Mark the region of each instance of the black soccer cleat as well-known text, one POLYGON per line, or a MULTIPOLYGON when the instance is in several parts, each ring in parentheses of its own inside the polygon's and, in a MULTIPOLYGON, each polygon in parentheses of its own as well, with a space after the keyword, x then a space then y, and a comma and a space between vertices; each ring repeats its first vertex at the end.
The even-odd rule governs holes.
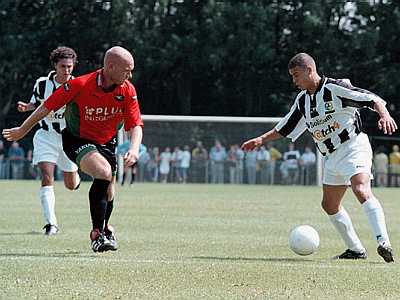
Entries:
POLYGON ((44 234, 48 236, 55 235, 56 235, 59 230, 57 226, 55 225, 50 224, 46 224, 43 228, 45 230, 44 234))
POLYGON ((111 243, 106 237, 103 232, 101 232, 97 229, 95 229, 91 231, 90 235, 91 243, 91 247, 94 252, 103 252, 107 251, 112 250, 113 246, 112 247, 111 243))
POLYGON ((358 252, 348 249, 346 251, 339 255, 334 257, 334 259, 367 259, 367 254, 364 250, 364 252, 358 252))
POLYGON ((112 247, 108 250, 115 251, 118 249, 118 244, 115 236, 115 232, 114 228, 110 225, 107 225, 104 232, 105 236, 110 242, 112 247))
POLYGON ((390 246, 380 245, 379 245, 377 249, 377 252, 387 263, 394 262, 394 255, 393 250, 390 246))

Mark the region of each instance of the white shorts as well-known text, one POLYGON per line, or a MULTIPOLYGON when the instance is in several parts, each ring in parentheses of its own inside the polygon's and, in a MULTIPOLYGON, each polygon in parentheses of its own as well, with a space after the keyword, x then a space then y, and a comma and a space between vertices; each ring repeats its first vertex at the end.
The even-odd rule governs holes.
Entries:
POLYGON ((353 176, 360 173, 364 173, 369 175, 372 180, 373 176, 371 172, 372 162, 372 149, 367 135, 361 132, 358 136, 346 142, 342 145, 334 152, 325 158, 324 162, 323 179, 323 184, 332 185, 351 185, 350 179, 353 176))
POLYGON ((63 150, 62 145, 62 136, 54 131, 46 131, 40 128, 35 134, 33 140, 34 149, 33 152, 33 164, 36 165, 41 162, 50 162, 56 164, 62 171, 67 172, 74 172, 78 170, 77 165, 70 160, 66 155, 63 150))

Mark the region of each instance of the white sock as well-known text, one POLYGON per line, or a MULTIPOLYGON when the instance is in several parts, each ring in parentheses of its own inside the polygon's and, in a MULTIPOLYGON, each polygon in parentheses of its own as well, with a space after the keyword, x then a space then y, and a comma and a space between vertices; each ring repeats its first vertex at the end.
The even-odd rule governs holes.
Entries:
POLYGON ((390 246, 390 243, 387 231, 383 209, 380 203, 375 197, 369 199, 362 204, 363 208, 372 229, 373 234, 379 244, 384 244, 390 246))
POLYGON ((54 190, 53 186, 44 186, 40 188, 39 196, 41 201, 41 202, 43 213, 43 214, 46 224, 57 225, 57 220, 55 214, 55 197, 54 190))
POLYGON ((348 248, 353 251, 360 252, 365 252, 365 249, 362 244, 356 233, 351 220, 346 210, 342 206, 337 214, 332 215, 328 215, 331 221, 341 236, 345 243, 348 248))

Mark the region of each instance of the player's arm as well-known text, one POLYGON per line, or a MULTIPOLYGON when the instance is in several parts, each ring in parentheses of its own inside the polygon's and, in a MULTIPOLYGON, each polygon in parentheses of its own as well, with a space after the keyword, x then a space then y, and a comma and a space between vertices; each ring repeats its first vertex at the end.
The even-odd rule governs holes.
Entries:
POLYGON ((133 85, 129 85, 127 93, 128 93, 127 101, 125 103, 124 124, 125 130, 129 131, 130 148, 124 157, 124 163, 126 166, 130 166, 136 163, 139 157, 140 145, 142 141, 143 135, 143 122, 141 116, 139 104, 137 97, 136 91, 133 85))
POLYGON ((378 128, 386 134, 390 135, 395 132, 398 128, 396 123, 386 108, 386 102, 381 98, 375 94, 366 90, 351 86, 343 86, 334 84, 336 85, 329 85, 329 89, 332 89, 345 106, 350 106, 360 108, 369 108, 375 111, 379 114, 380 118, 378 122, 378 128))
POLYGON ((388 134, 390 135, 395 132, 398 128, 398 127, 395 121, 391 116, 387 109, 386 108, 385 104, 381 102, 375 102, 374 105, 374 110, 378 113, 380 117, 378 121, 378 129, 383 130, 384 134, 388 134))
POLYGON ((296 100, 292 106, 288 114, 271 130, 259 136, 249 140, 243 143, 241 147, 244 151, 251 151, 270 141, 273 141, 285 137, 295 140, 306 130, 306 125, 305 120, 299 108, 298 96, 296 100))
POLYGON ((246 141, 241 145, 241 149, 245 151, 251 151, 263 145, 264 143, 282 138, 283 137, 275 128, 259 136, 246 141))
POLYGON ((25 112, 34 110, 36 107, 33 103, 29 102, 30 103, 21 102, 23 101, 18 101, 17 106, 17 110, 20 112, 25 112))
POLYGON ((138 125, 133 127, 129 130, 129 132, 130 148, 124 156, 124 163, 126 166, 130 166, 136 163, 139 157, 139 151, 143 136, 143 131, 142 126, 138 125))
POLYGON ((15 141, 19 140, 25 136, 32 128, 35 124, 41 120, 46 116, 49 114, 50 110, 43 106, 45 105, 40 105, 22 124, 21 126, 12 128, 10 129, 4 129, 2 133, 4 138, 9 141, 15 141))
POLYGON ((26 112, 35 110, 40 104, 41 102, 40 100, 41 96, 39 96, 44 94, 45 84, 46 81, 41 78, 39 78, 36 82, 33 88, 33 92, 30 101, 26 103, 22 101, 18 101, 17 106, 17 110, 20 112, 26 112))

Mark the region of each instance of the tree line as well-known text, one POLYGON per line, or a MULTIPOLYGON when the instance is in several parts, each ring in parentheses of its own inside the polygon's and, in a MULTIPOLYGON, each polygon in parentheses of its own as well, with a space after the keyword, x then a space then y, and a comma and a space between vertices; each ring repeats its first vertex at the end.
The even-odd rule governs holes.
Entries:
MULTIPOLYGON (((375 92, 387 100, 391 109, 396 113, 399 105, 400 70, 400 10, 397 1, 383 0, 348 1, 340 0, 253 0, 249 1, 231 0, 116 0, 112 1, 96 0, 87 1, 65 0, 0 0, 0 128, 17 124, 25 116, 16 112, 16 102, 22 100, 29 101, 35 79, 48 73, 51 68, 48 57, 51 50, 60 45, 65 45, 75 49, 80 59, 74 75, 83 74, 101 66, 104 51, 112 45, 121 45, 133 51, 136 62, 133 81, 138 91, 143 114, 221 115, 226 116, 283 116, 297 94, 287 70, 287 62, 297 52, 309 52, 316 60, 320 73, 333 77, 350 79, 353 84, 375 92)), ((367 125, 375 117, 367 115, 367 125)))

